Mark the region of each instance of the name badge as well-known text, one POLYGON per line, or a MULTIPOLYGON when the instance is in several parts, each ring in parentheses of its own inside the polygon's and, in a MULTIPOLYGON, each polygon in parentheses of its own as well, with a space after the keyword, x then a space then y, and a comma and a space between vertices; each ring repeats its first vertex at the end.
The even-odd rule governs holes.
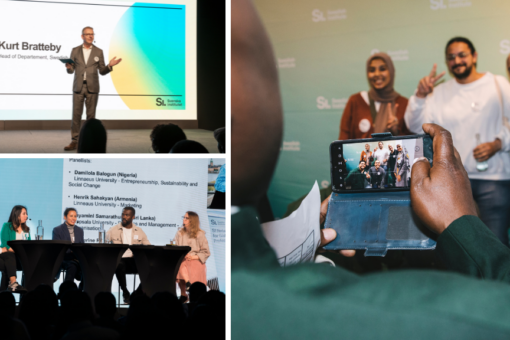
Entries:
POLYGON ((137 240, 138 240, 139 236, 138 238, 138 235, 134 235, 134 239, 137 240))
POLYGON ((396 155, 393 155, 393 158, 396 158, 396 155))
POLYGON ((380 172, 377 172, 377 175, 380 175, 380 172))

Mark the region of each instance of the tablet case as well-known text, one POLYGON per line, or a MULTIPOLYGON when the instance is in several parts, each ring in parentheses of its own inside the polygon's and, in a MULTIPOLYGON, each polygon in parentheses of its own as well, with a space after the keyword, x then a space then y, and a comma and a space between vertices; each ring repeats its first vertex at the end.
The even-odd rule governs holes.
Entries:
POLYGON ((333 193, 329 202, 328 211, 324 227, 337 230, 337 236, 335 240, 323 248, 332 250, 343 249, 366 249, 365 256, 385 256, 389 249, 411 249, 426 250, 435 249, 436 242, 432 237, 436 236, 424 226, 411 209, 410 192, 387 192, 381 193, 359 194, 361 193, 345 194, 333 193))
MULTIPOLYGON (((331 250, 348 249, 365 249, 365 256, 385 256, 389 249, 422 250, 430 250, 436 248, 435 234, 427 229, 412 211, 409 191, 387 192, 372 191, 365 193, 332 193, 324 226, 326 228, 334 228, 337 232, 337 238, 323 248, 331 250)), ((379 134, 372 134, 373 138, 383 138, 392 137, 388 132, 379 134)))

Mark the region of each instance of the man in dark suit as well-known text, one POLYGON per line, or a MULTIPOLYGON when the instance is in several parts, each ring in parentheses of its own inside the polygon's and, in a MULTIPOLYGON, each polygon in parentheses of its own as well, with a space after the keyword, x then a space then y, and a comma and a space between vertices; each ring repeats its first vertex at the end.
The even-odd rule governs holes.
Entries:
MULTIPOLYGON (((77 220, 77 211, 73 208, 66 208, 64 215, 65 222, 59 226, 58 226, 53 229, 52 240, 65 240, 70 241, 73 243, 84 243, 84 233, 83 229, 75 225, 77 220)), ((81 281, 81 272, 79 263, 73 252, 69 249, 66 253, 61 267, 66 271, 65 277, 65 281, 72 281, 76 278, 81 281)), ((79 286, 83 286, 81 282, 79 286)))
POLYGON ((70 144, 63 149, 66 150, 72 150, 76 149, 79 135, 84 102, 87 109, 87 119, 94 118, 98 99, 99 87, 98 73, 102 75, 106 75, 112 71, 113 66, 117 65, 122 60, 115 57, 110 61, 109 65, 105 65, 103 51, 93 44, 94 38, 94 32, 92 27, 85 27, 82 31, 83 44, 74 48, 71 53, 70 59, 74 60, 74 64, 66 64, 68 74, 75 74, 73 86, 73 116, 71 128, 72 136, 72 140, 70 144))

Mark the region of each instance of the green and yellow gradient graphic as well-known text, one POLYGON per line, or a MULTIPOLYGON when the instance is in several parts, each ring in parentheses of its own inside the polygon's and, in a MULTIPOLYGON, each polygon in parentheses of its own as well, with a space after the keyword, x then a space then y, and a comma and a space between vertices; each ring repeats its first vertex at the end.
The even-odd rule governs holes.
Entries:
POLYGON ((115 57, 123 59, 111 74, 112 80, 117 92, 130 110, 185 110, 185 57, 185 5, 135 3, 127 10, 118 23, 111 40, 108 61, 115 57))

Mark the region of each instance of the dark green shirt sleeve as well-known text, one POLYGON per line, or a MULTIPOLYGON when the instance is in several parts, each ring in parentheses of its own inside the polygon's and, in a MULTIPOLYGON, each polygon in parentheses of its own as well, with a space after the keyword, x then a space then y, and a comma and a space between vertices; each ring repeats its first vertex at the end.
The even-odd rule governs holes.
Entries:
POLYGON ((466 215, 454 221, 438 238, 436 251, 441 260, 445 263, 448 269, 472 276, 488 279, 510 282, 510 249, 499 240, 478 217, 466 215))

